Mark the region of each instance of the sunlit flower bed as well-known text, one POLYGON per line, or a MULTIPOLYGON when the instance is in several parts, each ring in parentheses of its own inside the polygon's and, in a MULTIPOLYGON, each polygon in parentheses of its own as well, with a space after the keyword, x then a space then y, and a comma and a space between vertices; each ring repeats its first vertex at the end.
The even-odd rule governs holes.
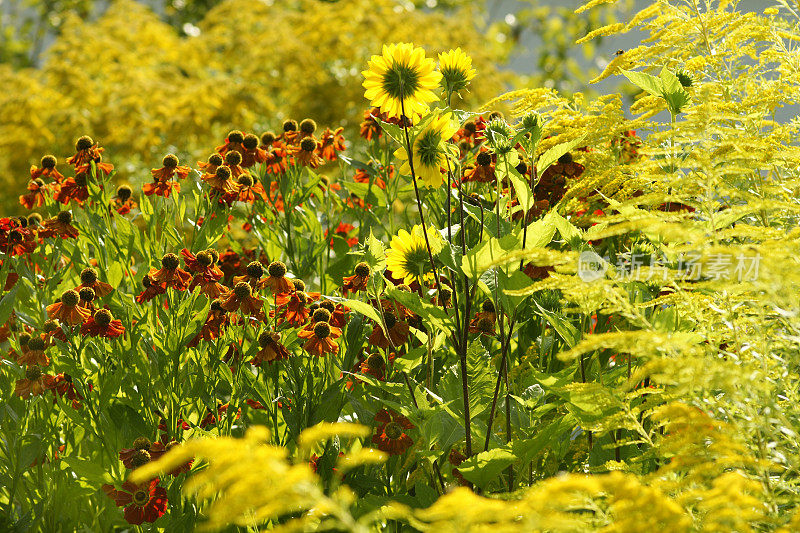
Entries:
POLYGON ((659 2, 645 9, 629 24, 601 28, 596 36, 639 26, 664 45, 616 53, 602 76, 620 75, 642 93, 626 119, 620 95, 566 98, 542 88, 510 92, 479 110, 455 109, 451 101, 481 75, 460 47, 434 57, 414 43, 388 43, 363 66, 364 112, 358 138, 345 138, 343 126, 288 119, 275 131, 231 130, 203 161, 184 161, 167 152, 142 186, 115 183, 115 157, 88 134, 76 139, 74 154, 44 155, 34 164, 18 202, 31 214, 0 219, 0 337, 3 341, 0 428, 0 528, 63 531, 238 529, 369 531, 724 531, 797 530, 798 408, 798 179, 797 122, 775 120, 775 110, 796 98, 795 56, 787 44, 797 41, 797 20, 772 9, 762 15, 741 15, 725 2, 700 11, 696 3, 659 2), (745 76, 734 69, 745 54, 756 57, 745 76))

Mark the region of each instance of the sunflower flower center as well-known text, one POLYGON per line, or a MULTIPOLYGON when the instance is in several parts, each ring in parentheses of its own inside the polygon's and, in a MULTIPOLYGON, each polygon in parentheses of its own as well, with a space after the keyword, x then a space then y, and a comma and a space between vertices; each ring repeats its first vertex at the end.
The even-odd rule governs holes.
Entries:
POLYGON ((441 139, 435 130, 427 130, 420 135, 415 144, 415 152, 422 165, 426 167, 438 167, 440 158, 440 145, 441 139))
POLYGON ((394 62, 384 75, 382 86, 384 90, 392 97, 401 100, 407 99, 416 92, 419 87, 419 73, 408 65, 394 62))

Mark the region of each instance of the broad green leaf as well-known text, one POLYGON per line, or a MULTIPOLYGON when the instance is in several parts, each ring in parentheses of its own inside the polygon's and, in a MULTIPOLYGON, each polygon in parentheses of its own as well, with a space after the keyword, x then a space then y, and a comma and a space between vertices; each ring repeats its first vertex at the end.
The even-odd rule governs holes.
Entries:
POLYGON ((568 242, 577 237, 582 240, 583 236, 581 230, 575 226, 561 215, 555 212, 552 212, 552 220, 563 239, 568 242))
POLYGON ((550 165, 557 161, 560 157, 574 149, 577 146, 582 143, 586 136, 586 134, 584 134, 579 137, 570 141, 553 146, 541 155, 537 161, 536 166, 537 171, 540 176, 545 172, 550 165))
POLYGON ((544 216, 527 227, 527 236, 525 242, 525 249, 542 248, 548 245, 553 239, 557 227, 555 218, 560 216, 553 209, 544 216))
POLYGON ((16 296, 19 289, 20 284, 15 284, 13 288, 9 292, 4 295, 0 301, 0 324, 5 324, 12 312, 16 296))
POLYGON ((636 86, 654 96, 663 96, 663 88, 662 81, 658 78, 652 75, 646 73, 623 70, 622 73, 636 86))
POLYGON ((370 234, 366 241, 365 252, 365 260, 374 271, 382 271, 386 265, 386 256, 384 244, 374 236, 372 229, 370 227, 370 234))
POLYGON ((493 264, 509 252, 519 249, 520 245, 520 236, 516 234, 510 234, 499 239, 492 237, 484 241, 469 251, 462 259, 462 268, 463 272, 472 278, 478 278, 493 264))
POLYGON ((336 302, 342 303, 342 304, 374 321, 383 327, 382 324, 382 319, 375 308, 370 304, 357 300, 329 296, 328 298, 336 302))
POLYGON ((514 188, 520 206, 525 213, 530 210, 534 203, 534 197, 528 182, 515 168, 511 168, 508 174, 508 176, 514 188))
POLYGON ((80 458, 73 456, 62 457, 62 461, 68 465, 73 470, 80 480, 84 481, 90 484, 98 487, 104 483, 110 483, 112 479, 106 468, 101 464, 95 461, 80 458))
POLYGON ((458 467, 458 471, 468 480, 482 489, 486 489, 492 481, 494 481, 505 468, 514 463, 517 458, 513 451, 506 447, 502 447, 480 453, 466 460, 458 467))
POLYGON ((422 300, 417 293, 400 290, 391 284, 387 284, 386 291, 387 296, 392 299, 397 301, 421 317, 431 325, 434 330, 438 330, 452 327, 452 321, 445 311, 439 307, 429 302, 422 300))
POLYGON ((556 331, 566 343, 568 347, 572 348, 577 344, 580 338, 580 333, 569 321, 565 316, 553 313, 543 308, 537 303, 535 303, 540 313, 545 317, 548 322, 556 331))

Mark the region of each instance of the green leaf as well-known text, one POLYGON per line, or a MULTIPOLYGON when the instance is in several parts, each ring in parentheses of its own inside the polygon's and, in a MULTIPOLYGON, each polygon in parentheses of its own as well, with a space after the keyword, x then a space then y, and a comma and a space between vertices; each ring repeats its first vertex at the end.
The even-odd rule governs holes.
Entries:
POLYGON ((382 271, 386 265, 386 256, 384 244, 374 236, 372 229, 370 227, 370 234, 366 241, 365 252, 365 260, 374 271, 382 271))
POLYGON ((344 187, 350 192, 369 203, 380 206, 385 206, 389 204, 384 190, 373 183, 343 182, 344 187))
POLYGON ((400 290, 391 284, 387 284, 386 291, 387 296, 392 299, 397 301, 427 321, 435 330, 448 329, 452 328, 452 320, 443 309, 429 302, 422 300, 417 293, 400 290))
POLYGON ((521 208, 526 212, 530 210, 534 203, 534 197, 530 187, 526 179, 514 168, 510 168, 509 171, 508 176, 513 186, 521 208))
POLYGON ((544 173, 547 168, 565 154, 569 152, 582 143, 586 136, 586 134, 584 134, 579 137, 570 141, 553 146, 541 155, 537 161, 536 166, 537 171, 540 177, 544 173))
POLYGON ((480 453, 464 461, 458 468, 459 472, 468 480, 482 489, 486 489, 491 482, 496 479, 501 472, 510 465, 514 463, 517 458, 515 454, 507 447, 502 447, 480 453))
POLYGON ((519 236, 515 234, 510 234, 499 239, 492 237, 479 244, 469 251, 462 259, 462 269, 465 274, 472 278, 478 278, 496 261, 508 253, 519 248, 520 244, 519 236))
POLYGON ((2 298, 0 301, 0 324, 4 324, 10 316, 13 309, 14 304, 18 289, 20 285, 16 283, 13 288, 6 294, 2 298))
POLYGON ((550 211, 544 217, 529 225, 527 229, 527 236, 525 244, 525 249, 542 248, 548 245, 552 240, 555 234, 557 228, 556 217, 560 216, 554 211, 550 211))
POLYGON ((367 303, 357 300, 341 298, 340 297, 326 296, 328 299, 342 304, 374 321, 383 327, 381 317, 373 306, 367 303))
POLYGON ((567 344, 569 348, 574 347, 578 342, 580 338, 580 333, 569 321, 565 316, 556 314, 546 310, 539 305, 538 302, 535 302, 539 311, 567 344))
POLYGON ((558 213, 551 211, 548 215, 552 214, 552 220, 557 230, 565 241, 569 242, 575 238, 583 240, 583 235, 580 229, 576 227, 570 222, 558 213))
POLYGON ((80 479, 91 485, 98 486, 105 483, 110 483, 112 479, 106 468, 96 461, 84 459, 72 456, 62 457, 62 461, 70 467, 80 479))
POLYGON ((652 75, 646 73, 623 70, 622 73, 636 86, 654 96, 663 96, 663 88, 662 81, 658 78, 652 75))

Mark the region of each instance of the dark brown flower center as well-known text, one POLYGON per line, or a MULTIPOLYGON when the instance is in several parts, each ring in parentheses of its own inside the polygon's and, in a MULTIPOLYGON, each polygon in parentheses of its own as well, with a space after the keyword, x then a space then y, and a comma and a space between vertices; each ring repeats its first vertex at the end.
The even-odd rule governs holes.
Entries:
POLYGON ((94 268, 88 267, 81 271, 80 275, 81 283, 84 285, 92 285, 97 281, 98 277, 97 271, 94 268))
POLYGON ((306 135, 309 135, 313 134, 317 127, 317 126, 314 120, 307 118, 300 122, 299 128, 301 132, 306 135))
POLYGON ((87 150, 93 146, 94 142, 92 138, 88 136, 82 136, 77 140, 76 145, 76 151, 82 151, 87 150))
POLYGON ((248 276, 255 279, 258 279, 262 277, 264 273, 264 267, 260 261, 253 261, 247 265, 246 271, 248 276))
POLYGON ((286 132, 297 131, 298 127, 298 125, 296 121, 292 119, 285 120, 282 126, 284 132, 286 132))
POLYGON ((26 368, 25 376, 27 380, 32 381, 38 380, 42 376, 42 372, 40 367, 36 365, 31 365, 26 368))
POLYGON ((330 336, 331 330, 330 324, 326 322, 317 322, 314 327, 314 333, 317 338, 321 340, 326 338, 330 336))
POLYGON ((210 155, 207 161, 210 164, 214 166, 219 166, 223 164, 223 157, 218 154, 213 154, 211 155, 210 155))
POLYGON ((228 143, 242 143, 244 139, 244 136, 242 132, 238 130, 233 130, 228 133, 227 139, 228 143))
POLYGON ((197 253, 196 258, 197 262, 201 264, 202 266, 207 267, 211 265, 213 261, 211 254, 206 251, 202 251, 197 253))
POLYGON ((138 450, 131 456, 130 463, 134 469, 139 467, 149 462, 151 458, 149 451, 142 449, 138 450))
POLYGON ((139 437, 134 440, 133 445, 133 449, 138 450, 149 450, 152 444, 148 438, 144 437, 139 437))
POLYGON ((31 340, 32 340, 32 336, 27 333, 23 333, 19 336, 18 341, 20 347, 28 345, 31 340))
POLYGON ((179 163, 179 159, 173 154, 167 154, 162 160, 162 167, 167 168, 173 169, 177 167, 179 163))
POLYGON ((329 322, 331 317, 331 313, 326 309, 322 308, 318 308, 312 313, 312 318, 314 322, 329 322))
POLYGON ((271 345, 275 342, 272 336, 272 333, 268 332, 264 332, 259 335, 258 342, 260 347, 264 348, 271 345))
POLYGON ((235 296, 239 299, 243 299, 252 296, 252 289, 250 285, 246 282, 243 281, 236 284, 233 290, 235 296))
POLYGON ((237 166, 242 162, 242 158, 241 154, 237 151, 232 150, 227 152, 225 156, 225 161, 227 165, 233 166, 237 166))
POLYGON ((482 317, 478 322, 476 327, 480 332, 485 333, 493 333, 493 321, 486 317, 482 317))
POLYGON ((94 289, 90 287, 82 287, 79 292, 79 297, 81 301, 86 302, 93 302, 96 296, 94 289))
POLYGON ((384 427, 384 432, 389 439, 394 440, 398 439, 402 436, 403 432, 403 428, 398 423, 394 422, 390 422, 384 427))
POLYGON ((218 179, 223 180, 228 180, 231 176, 231 171, 229 167, 223 165, 218 167, 215 171, 215 175, 218 179))
POLYGON ((43 219, 41 215, 38 213, 33 213, 27 217, 27 219, 29 226, 34 227, 38 226, 42 223, 43 219))
POLYGON ((132 501, 136 506, 140 507, 144 507, 148 503, 149 499, 149 492, 143 489, 140 489, 134 492, 132 497, 132 501))
POLYGON ((242 143, 244 147, 248 150, 253 150, 258 146, 259 140, 257 136, 252 133, 245 135, 242 143))
POLYGON ((270 277, 277 278, 281 278, 286 275, 287 270, 285 264, 279 261, 274 261, 268 265, 267 269, 270 277))
POLYGON ((333 301, 329 300, 325 300, 319 304, 320 307, 328 310, 331 314, 333 313, 335 309, 335 305, 333 301))
POLYGON ((391 329, 395 326, 397 322, 397 318, 394 314, 390 313, 384 313, 384 318, 387 329, 391 329))
POLYGON ((94 319, 97 324, 104 327, 109 325, 111 322, 113 317, 110 311, 106 309, 101 309, 96 311, 94 315, 94 319))
POLYGON ((178 269, 179 264, 179 259, 176 255, 172 253, 168 253, 163 256, 161 262, 163 268, 170 271, 178 269))
POLYGON ((485 166, 490 165, 491 161, 491 155, 487 152, 481 152, 476 156, 476 161, 479 166, 485 166))
POLYGON ((62 211, 58 213, 57 218, 58 222, 62 224, 70 224, 72 221, 72 216, 71 212, 67 211, 62 211))
POLYGON ((367 359, 367 364, 368 368, 374 371, 382 371, 385 367, 385 362, 382 356, 378 353, 371 353, 367 359))
POLYGON ((244 187, 249 187, 253 186, 253 181, 252 177, 248 174, 243 174, 238 177, 237 182, 240 185, 244 187))
POLYGON ((132 190, 130 186, 126 185, 120 185, 117 189, 116 194, 118 198, 124 202, 128 200, 132 195, 132 190))
POLYGON ((300 292, 305 291, 306 287, 306 285, 304 281, 300 279, 293 279, 291 280, 294 286, 295 290, 300 292))
POLYGON ((316 141, 312 140, 314 139, 306 138, 301 142, 300 146, 303 151, 308 152, 313 152, 316 148, 317 146, 316 141))
POLYGON ((272 132, 265 132, 261 137, 261 144, 265 146, 271 146, 274 142, 276 138, 275 134, 272 132))
POLYGON ((359 262, 356 266, 354 271, 356 275, 362 278, 366 278, 370 276, 371 270, 369 266, 366 262, 359 262))
POLYGON ((46 155, 41 158, 40 164, 42 168, 47 169, 51 169, 55 168, 57 162, 56 158, 52 155, 46 155))
POLYGON ((490 300, 484 300, 486 301, 482 302, 481 307, 482 311, 486 313, 493 313, 495 312, 495 308, 494 303, 490 300))
POLYGON ((63 304, 69 307, 73 307, 77 305, 80 300, 80 296, 78 292, 74 290, 66 290, 62 295, 61 300, 63 304))
POLYGON ((32 351, 43 351, 46 346, 45 340, 40 337, 33 337, 27 344, 27 348, 32 351))

